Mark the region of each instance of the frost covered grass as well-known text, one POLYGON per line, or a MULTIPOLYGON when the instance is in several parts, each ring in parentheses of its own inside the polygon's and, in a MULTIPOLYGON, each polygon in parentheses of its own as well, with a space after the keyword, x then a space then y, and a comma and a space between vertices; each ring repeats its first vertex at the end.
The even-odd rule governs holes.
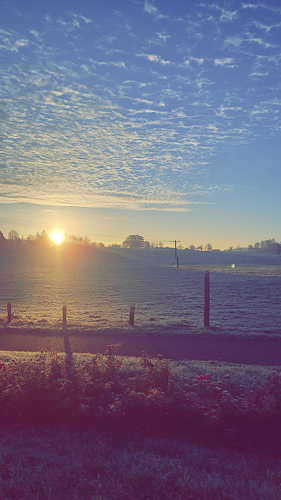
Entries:
POLYGON ((93 430, 81 431, 72 431, 64 429, 4 430, 0 431, 0 495, 2 499, 41 500, 60 500, 64 498, 68 500, 138 500, 142 499, 183 500, 187 499, 206 500, 214 499, 219 500, 275 500, 281 497, 281 460, 261 456, 257 454, 220 450, 212 450, 203 445, 191 444, 180 438, 162 438, 133 436, 124 438, 111 434, 98 433, 93 430))
POLYGON ((133 329, 128 325, 130 305, 136 304, 134 335, 151 335, 158 334, 171 336, 175 334, 188 335, 206 335, 203 327, 204 309, 204 270, 210 270, 211 301, 210 322, 213 334, 225 336, 275 338, 281 335, 280 286, 280 256, 233 252, 180 252, 180 267, 176 268, 173 250, 134 251, 129 250, 117 252, 107 249, 102 251, 97 250, 90 259, 75 259, 75 263, 64 259, 49 264, 17 259, 12 255, 0 256, 1 281, 0 286, 0 330, 7 329, 7 301, 12 302, 12 321, 8 330, 16 329, 15 333, 28 332, 53 332, 62 330, 62 307, 66 302, 68 330, 73 332, 131 333, 133 329))

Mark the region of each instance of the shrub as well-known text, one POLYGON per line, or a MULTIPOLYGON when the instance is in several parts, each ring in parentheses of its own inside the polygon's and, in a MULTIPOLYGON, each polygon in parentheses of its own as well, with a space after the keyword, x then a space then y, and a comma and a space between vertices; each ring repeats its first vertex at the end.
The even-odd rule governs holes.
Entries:
POLYGON ((70 428, 95 428, 103 430, 113 430, 124 433, 137 432, 148 434, 187 435, 194 439, 203 439, 214 444, 221 444, 236 448, 274 449, 278 454, 281 443, 281 380, 278 373, 269 376, 262 385, 234 385, 227 376, 215 381, 209 374, 191 377, 181 380, 172 374, 171 363, 159 356, 155 360, 143 352, 141 358, 136 362, 138 369, 132 370, 127 377, 124 373, 125 358, 116 355, 119 344, 108 346, 104 354, 93 355, 91 360, 76 368, 71 355, 64 356, 52 351, 43 351, 28 360, 12 360, 5 363, 0 361, 0 425, 5 426, 56 426, 62 424, 70 428))

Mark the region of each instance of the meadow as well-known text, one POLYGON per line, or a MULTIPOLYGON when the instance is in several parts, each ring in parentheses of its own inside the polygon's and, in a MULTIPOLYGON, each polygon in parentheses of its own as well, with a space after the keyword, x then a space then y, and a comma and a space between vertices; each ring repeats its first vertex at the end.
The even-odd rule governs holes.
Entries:
POLYGON ((281 405, 281 378, 279 369, 214 362, 172 362, 159 358, 150 358, 144 352, 141 358, 120 357, 116 354, 118 346, 110 345, 103 355, 60 353, 52 351, 33 353, 1 352, 0 375, 1 407, 0 453, 1 499, 57 499, 63 497, 69 499, 169 499, 242 499, 246 498, 275 499, 280 497, 281 459, 280 421, 281 405))
MULTIPOLYGON (((173 362, 160 357, 152 359, 145 354, 140 358, 118 356, 118 345, 112 344, 104 354, 97 355, 43 351, 35 353, 0 352, 0 387, 1 401, 0 424, 0 496, 6 500, 68 499, 72 500, 151 499, 184 500, 188 498, 200 499, 280 499, 281 431, 281 383, 280 368, 229 364, 217 362, 185 361, 173 362)), ((211 323, 217 335, 280 337, 280 292, 281 284, 280 257, 273 255, 259 255, 225 252, 179 252, 180 268, 176 268, 173 250, 137 251, 99 249, 88 255, 63 255, 58 248, 55 253, 44 257, 0 255, 1 280, 0 329, 6 330, 6 302, 12 301, 13 317, 9 328, 21 332, 54 331, 62 329, 62 305, 67 302, 67 331, 120 333, 146 335, 203 334, 203 276, 206 269, 210 270, 211 288, 211 323), (136 303, 135 328, 128 326, 129 307, 136 303)))
POLYGON ((22 246, 10 253, 2 251, 0 258, 1 281, 0 286, 0 328, 6 328, 7 312, 7 302, 11 300, 13 317, 11 326, 19 331, 58 330, 62 324, 62 307, 66 303, 68 330, 78 332, 132 333, 132 328, 128 325, 129 310, 135 303, 135 325, 134 334, 147 335, 154 334, 173 335, 174 333, 200 335, 203 331, 204 287, 204 271, 209 269, 211 286, 211 310, 210 321, 218 335, 274 337, 281 335, 281 310, 280 306, 281 276, 281 256, 252 252, 212 252, 178 251, 180 267, 176 268, 174 249, 135 250, 123 249, 99 249, 83 248, 71 253, 62 248, 50 248, 46 254, 30 255, 22 246))

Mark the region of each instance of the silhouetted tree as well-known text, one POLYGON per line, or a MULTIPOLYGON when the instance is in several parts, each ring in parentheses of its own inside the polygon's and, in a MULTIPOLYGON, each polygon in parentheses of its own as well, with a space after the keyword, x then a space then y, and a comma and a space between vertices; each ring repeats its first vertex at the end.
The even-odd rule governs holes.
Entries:
POLYGON ((209 243, 205 246, 205 250, 208 251, 212 251, 213 248, 211 244, 209 243))
POLYGON ((133 248, 137 249, 138 248, 142 248, 145 246, 145 242, 143 237, 138 235, 129 235, 122 244, 123 248, 133 248))
POLYGON ((190 250, 195 251, 195 246, 194 245, 190 245, 189 248, 190 250))
POLYGON ((14 241, 14 242, 20 240, 20 238, 18 232, 14 230, 11 230, 9 233, 8 238, 9 236, 9 240, 14 241))
POLYGON ((91 244, 91 240, 87 237, 89 236, 85 236, 84 239, 84 244, 90 245, 91 244))
POLYGON ((5 244, 7 240, 6 239, 1 231, 0 232, 0 245, 3 244, 5 244))
POLYGON ((41 234, 37 232, 36 237, 36 243, 41 245, 48 245, 52 242, 51 241, 48 235, 44 229, 41 233, 41 234))

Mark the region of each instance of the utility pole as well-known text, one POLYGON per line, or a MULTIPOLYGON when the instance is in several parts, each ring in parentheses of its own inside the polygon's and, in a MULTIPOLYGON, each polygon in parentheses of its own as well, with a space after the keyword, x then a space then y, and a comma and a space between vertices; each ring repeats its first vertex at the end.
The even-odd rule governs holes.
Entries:
POLYGON ((170 242, 176 243, 175 244, 175 258, 177 258, 177 249, 176 244, 180 242, 180 240, 171 240, 170 242))

